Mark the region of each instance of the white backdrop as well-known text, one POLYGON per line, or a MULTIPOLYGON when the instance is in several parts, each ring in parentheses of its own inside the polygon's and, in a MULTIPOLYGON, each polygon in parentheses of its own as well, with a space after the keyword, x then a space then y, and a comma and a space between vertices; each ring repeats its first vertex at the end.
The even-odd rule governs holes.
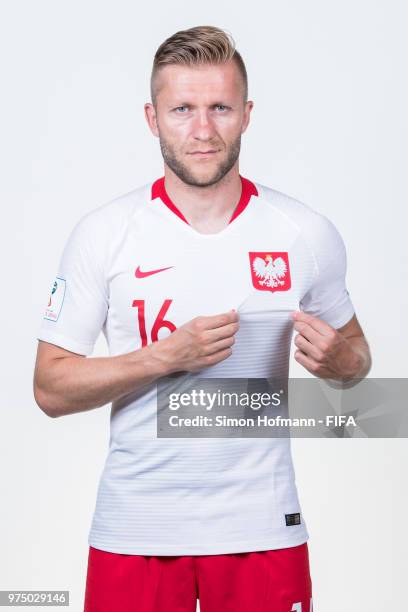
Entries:
MULTIPOLYGON (((35 404, 31 388, 36 347, 36 334, 63 247, 72 227, 86 212, 162 174, 162 161, 157 140, 152 137, 143 118, 143 103, 149 99, 149 78, 153 54, 160 43, 175 31, 196 25, 216 25, 231 31, 248 67, 250 99, 255 101, 251 124, 242 141, 241 174, 291 195, 327 215, 340 230, 348 251, 348 288, 373 352, 372 377, 406 377, 407 243, 407 152, 406 7, 402 1, 344 0, 341 4, 319 0, 280 2, 225 2, 187 3, 75 0, 68 2, 16 0, 1 16, 1 225, 3 352, 0 424, 0 589, 70 589, 72 611, 82 611, 88 548, 87 537, 108 442, 109 406, 59 419, 48 419, 35 404)), ((309 546, 316 612, 383 612, 403 609, 406 600, 407 500, 406 472, 408 455, 406 440, 295 440, 292 445, 300 499, 310 534, 309 546)), ((291 376, 302 376, 306 372, 292 359, 291 376)), ((108 354, 102 336, 93 355, 108 354)))

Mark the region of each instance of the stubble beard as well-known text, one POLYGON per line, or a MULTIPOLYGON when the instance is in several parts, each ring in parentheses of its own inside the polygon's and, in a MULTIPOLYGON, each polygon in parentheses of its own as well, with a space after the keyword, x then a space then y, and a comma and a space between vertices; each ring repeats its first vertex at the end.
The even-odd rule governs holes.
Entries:
POLYGON ((232 168, 236 162, 239 156, 241 143, 241 134, 232 143, 229 147, 227 157, 218 164, 211 177, 202 179, 196 176, 180 158, 177 153, 175 148, 160 135, 159 138, 162 155, 165 162, 181 181, 191 186, 200 187, 207 187, 218 183, 232 168))

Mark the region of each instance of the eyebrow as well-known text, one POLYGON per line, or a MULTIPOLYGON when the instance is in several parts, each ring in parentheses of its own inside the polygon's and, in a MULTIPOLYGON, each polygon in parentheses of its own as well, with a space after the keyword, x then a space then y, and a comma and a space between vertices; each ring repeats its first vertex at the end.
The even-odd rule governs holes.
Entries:
MULTIPOLYGON (((188 102, 181 102, 179 103, 171 104, 167 107, 170 108, 175 108, 185 106, 193 107, 197 106, 193 104, 188 102)), ((215 106, 219 105, 231 107, 231 104, 229 104, 225 102, 220 101, 216 101, 206 106, 215 106)))

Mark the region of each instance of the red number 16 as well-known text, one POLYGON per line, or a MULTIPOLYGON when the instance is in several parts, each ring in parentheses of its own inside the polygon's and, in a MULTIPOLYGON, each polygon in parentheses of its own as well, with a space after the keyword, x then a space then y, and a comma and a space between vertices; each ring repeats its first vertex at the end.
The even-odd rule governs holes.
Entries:
MULTIPOLYGON (((166 299, 161 307, 153 325, 151 332, 151 340, 153 342, 158 340, 158 333, 161 328, 166 328, 173 332, 177 329, 173 323, 164 319, 168 309, 172 302, 172 299, 166 299)), ((139 330, 142 342, 142 348, 148 345, 145 318, 145 300, 133 300, 132 307, 138 308, 138 316, 139 330)))

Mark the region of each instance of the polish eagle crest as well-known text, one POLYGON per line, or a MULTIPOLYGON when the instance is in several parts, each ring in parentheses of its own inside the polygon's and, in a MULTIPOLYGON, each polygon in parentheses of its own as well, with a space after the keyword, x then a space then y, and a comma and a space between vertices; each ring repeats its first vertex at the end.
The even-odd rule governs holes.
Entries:
POLYGON ((290 289, 291 283, 288 256, 287 252, 255 252, 249 253, 252 279, 254 287, 261 290, 279 291, 284 291, 290 289))

